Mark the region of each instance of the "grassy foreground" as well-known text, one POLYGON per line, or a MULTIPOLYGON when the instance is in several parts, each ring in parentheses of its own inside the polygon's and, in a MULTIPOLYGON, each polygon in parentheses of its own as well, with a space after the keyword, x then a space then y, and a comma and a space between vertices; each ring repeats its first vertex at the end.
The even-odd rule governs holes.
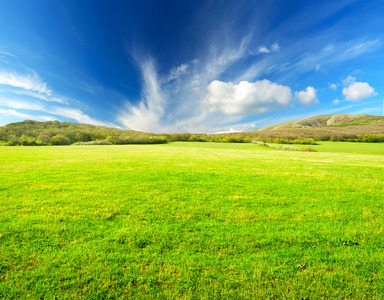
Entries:
POLYGON ((272 150, 250 144, 172 143, 164 145, 21 147, 0 147, 0 298, 13 299, 70 299, 74 298, 97 299, 234 299, 265 298, 314 299, 325 298, 380 299, 384 293, 384 196, 384 156, 379 153, 361 154, 348 143, 326 147, 318 145, 320 151, 335 147, 332 152, 290 152, 272 150))

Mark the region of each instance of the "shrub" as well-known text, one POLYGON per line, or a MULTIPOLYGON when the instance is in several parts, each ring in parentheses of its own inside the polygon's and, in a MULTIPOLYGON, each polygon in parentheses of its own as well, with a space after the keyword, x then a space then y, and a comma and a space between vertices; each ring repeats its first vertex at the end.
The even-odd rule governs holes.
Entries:
POLYGON ((52 145, 70 145, 70 141, 69 138, 62 134, 58 134, 53 137, 52 137, 51 141, 52 145))
POLYGON ((304 147, 306 148, 302 148, 301 151, 312 152, 316 152, 318 151, 310 147, 304 147))

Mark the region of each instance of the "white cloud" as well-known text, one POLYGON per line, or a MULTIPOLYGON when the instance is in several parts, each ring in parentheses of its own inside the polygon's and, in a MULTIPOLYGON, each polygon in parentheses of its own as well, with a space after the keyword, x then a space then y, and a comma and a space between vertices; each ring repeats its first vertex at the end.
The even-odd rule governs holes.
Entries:
POLYGON ((0 114, 16 117, 22 119, 29 119, 47 121, 53 120, 55 119, 49 116, 34 116, 18 112, 16 110, 10 109, 6 110, 0 109, 0 114))
POLYGON ((232 133, 236 133, 241 132, 241 131, 231 128, 228 129, 230 130, 222 131, 217 132, 217 134, 221 134, 232 133))
POLYGON ((366 98, 376 95, 377 95, 374 90, 368 83, 364 82, 353 82, 355 83, 351 83, 348 87, 343 88, 342 93, 346 96, 346 100, 355 101, 359 101, 366 98))
POLYGON ((321 68, 321 64, 316 64, 315 69, 317 73, 321 68))
POLYGON ((343 80, 343 85, 345 86, 342 91, 343 95, 345 96, 346 100, 355 101, 359 101, 366 98, 376 95, 377 95, 372 87, 366 82, 356 82, 356 78, 351 76, 349 76, 343 80))
POLYGON ((47 86, 39 77, 38 75, 34 73, 29 75, 21 75, 16 73, 12 73, 1 71, 0 74, 0 85, 6 85, 24 89, 48 95, 52 95, 52 92, 47 86))
POLYGON ((63 97, 56 97, 51 95, 47 95, 34 92, 26 91, 13 91, 13 93, 21 95, 25 95, 30 97, 35 98, 49 102, 56 102, 66 104, 68 103, 66 99, 63 97))
POLYGON ((271 51, 276 52, 280 50, 280 47, 278 43, 274 43, 271 47, 271 51))
POLYGON ((1 48, 0 49, 0 56, 7 56, 16 58, 16 55, 13 54, 1 48))
POLYGON ((0 105, 16 109, 36 110, 40 110, 41 111, 45 109, 42 105, 38 103, 34 103, 30 101, 16 100, 3 97, 0 97, 0 105))
MULTIPOLYGON (((48 108, 38 103, 28 102, 20 100, 14 100, 0 97, 0 105, 16 109, 30 110, 37 111, 67 118, 75 120, 80 123, 84 123, 102 126, 117 127, 114 124, 106 123, 96 120, 85 114, 81 110, 73 108, 65 107, 61 107, 53 106, 48 108)), ((16 110, 7 110, 9 115, 31 119, 47 120, 51 120, 56 119, 52 117, 48 117, 34 116, 21 113, 16 113, 16 110)), ((5 111, 3 109, 3 114, 5 111)))
POLYGON ((93 125, 103 126, 116 127, 115 125, 96 120, 92 118, 78 109, 63 107, 56 107, 51 109, 47 112, 51 114, 56 115, 75 120, 80 123, 92 124, 93 125))
POLYGON ((343 85, 346 86, 351 84, 355 82, 356 78, 351 76, 349 76, 343 80, 343 85))
POLYGON ((169 75, 168 80, 170 81, 176 79, 181 75, 185 73, 186 73, 187 70, 189 66, 188 64, 181 64, 181 65, 175 68, 172 68, 169 75))
POLYGON ((213 55, 209 59, 208 63, 206 66, 206 70, 210 73, 219 74, 223 72, 227 67, 236 62, 242 58, 247 54, 248 43, 248 39, 243 39, 239 47, 235 48, 231 47, 225 47, 217 52, 215 51, 213 55))
POLYGON ((335 105, 337 105, 341 102, 340 101, 339 99, 335 99, 335 101, 334 99, 332 103, 335 105))
POLYGON ((280 50, 280 47, 278 43, 275 43, 271 45, 270 49, 267 48, 267 47, 263 45, 258 48, 258 52, 260 53, 264 53, 277 52, 280 50))
POLYGON ((329 83, 328 83, 330 88, 333 90, 336 90, 337 88, 337 84, 331 83, 333 84, 329 83))
POLYGON ((237 124, 232 127, 229 128, 227 127, 217 129, 216 133, 220 134, 229 133, 243 132, 246 131, 255 130, 256 128, 256 124, 252 122, 252 123, 237 124))
POLYGON ((153 60, 150 59, 141 64, 141 68, 143 77, 144 85, 143 98, 140 103, 135 106, 126 101, 126 107, 127 111, 122 112, 118 117, 118 121, 125 126, 133 130, 149 132, 159 131, 160 127, 159 121, 164 114, 165 99, 158 80, 153 60))
POLYGON ((375 40, 358 42, 349 46, 345 51, 343 54, 349 58, 350 57, 356 57, 362 54, 372 51, 376 49, 381 45, 381 41, 378 39, 375 40))
POLYGON ((218 111, 228 115, 236 114, 243 115, 261 114, 273 110, 277 108, 286 106, 291 102, 292 98, 291 88, 285 86, 279 85, 268 80, 263 80, 252 83, 247 81, 243 81, 236 85, 230 82, 226 83, 221 81, 215 80, 208 85, 208 94, 205 100, 205 102, 209 105, 210 111, 218 111))
POLYGON ((305 91, 295 92, 295 97, 299 100, 300 104, 305 105, 318 104, 319 102, 317 98, 316 91, 317 90, 310 86, 308 86, 305 91))
POLYGON ((270 50, 265 47, 266 46, 263 46, 259 47, 258 51, 261 53, 270 53, 270 50))
POLYGON ((303 52, 303 54, 299 56, 298 55, 297 49, 305 48, 309 41, 305 40, 305 46, 302 40, 298 40, 297 42, 291 44, 280 56, 281 63, 275 65, 280 65, 280 67, 276 69, 276 72, 280 72, 284 75, 279 79, 282 80, 291 76, 292 72, 301 72, 310 70, 318 64, 323 68, 333 64, 355 58, 367 53, 377 50, 382 44, 380 40, 363 41, 359 40, 354 40, 347 43, 329 44, 324 46, 316 41, 313 41, 313 49, 317 49, 319 50, 303 52), (290 63, 285 63, 285 61, 294 61, 290 63))
POLYGON ((33 117, 27 114, 20 113, 12 109, 5 110, 1 109, 0 108, 0 113, 3 114, 11 116, 14 116, 20 118, 29 119, 33 118, 33 117))

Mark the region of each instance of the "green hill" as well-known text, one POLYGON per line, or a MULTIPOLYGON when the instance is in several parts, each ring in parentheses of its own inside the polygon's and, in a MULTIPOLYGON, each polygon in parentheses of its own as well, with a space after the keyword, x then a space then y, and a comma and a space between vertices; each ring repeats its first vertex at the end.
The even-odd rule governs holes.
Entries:
POLYGON ((22 122, 8 124, 0 128, 0 144, 11 145, 44 145, 48 144, 61 145, 67 145, 75 143, 112 144, 129 144, 136 143, 140 144, 147 143, 164 143, 166 139, 158 135, 114 128, 85 124, 81 124, 55 121, 41 122, 30 120, 26 120, 22 122))
POLYGON ((259 141, 281 143, 293 143, 312 144, 316 141, 344 141, 367 142, 384 142, 384 117, 362 114, 357 115, 337 114, 335 115, 314 116, 298 120, 291 121, 270 126, 252 131, 223 134, 193 134, 189 133, 157 134, 147 133, 93 125, 54 121, 42 122, 28 120, 21 122, 8 124, 0 128, 0 145, 44 145, 95 144, 147 144, 164 143, 172 141, 187 141, 241 143, 248 143, 255 140, 259 141))
POLYGON ((329 127, 333 127, 367 125, 377 124, 384 121, 384 116, 378 116, 363 114, 354 115, 346 114, 336 114, 334 115, 329 115, 313 116, 297 120, 290 121, 273 125, 259 129, 258 130, 280 129, 287 128, 310 128, 329 127))

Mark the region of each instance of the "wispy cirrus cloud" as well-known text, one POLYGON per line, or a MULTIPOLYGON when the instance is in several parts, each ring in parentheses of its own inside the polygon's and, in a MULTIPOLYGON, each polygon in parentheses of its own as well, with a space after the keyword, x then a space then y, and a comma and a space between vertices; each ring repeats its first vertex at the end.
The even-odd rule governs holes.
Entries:
POLYGON ((0 106, 12 108, 7 110, 2 110, 5 115, 6 111, 10 115, 32 119, 35 117, 31 114, 26 114, 22 112, 19 112, 19 110, 26 111, 37 111, 41 113, 49 114, 52 116, 35 116, 42 120, 52 120, 57 119, 57 116, 66 118, 67 119, 71 119, 81 123, 91 124, 95 125, 113 127, 119 127, 114 124, 110 123, 102 122, 92 118, 80 110, 75 108, 65 107, 60 107, 56 105, 52 105, 46 106, 42 103, 37 103, 23 100, 19 99, 11 99, 0 97, 0 106))
POLYGON ((320 42, 317 39, 312 42, 305 40, 305 44, 319 45, 315 47, 308 48, 304 45, 302 40, 296 42, 286 46, 285 51, 280 53, 273 61, 269 57, 269 62, 275 65, 274 72, 281 74, 281 79, 284 80, 292 74, 298 74, 312 70, 319 71, 335 64, 354 59, 358 57, 375 51, 381 47, 382 43, 380 39, 368 40, 364 39, 354 40, 346 42, 328 43, 324 46, 324 40, 319 38, 320 42), (298 55, 297 49, 302 49, 303 49, 302 53, 298 55))
POLYGON ((118 121, 125 126, 133 130, 144 131, 157 131, 161 128, 160 119, 163 117, 166 104, 166 99, 161 88, 160 84, 153 59, 149 58, 142 62, 139 62, 143 79, 143 89, 142 98, 138 105, 134 105, 127 101, 125 103, 125 110, 118 115, 118 121))
POLYGON ((173 68, 172 68, 168 77, 169 82, 170 81, 179 78, 183 73, 184 75, 189 67, 189 65, 187 64, 181 64, 180 66, 173 68))
POLYGON ((119 127, 115 125, 115 124, 103 122, 90 117, 90 116, 86 114, 82 111, 78 109, 74 108, 60 107, 51 107, 53 108, 49 109, 49 113, 57 116, 61 116, 66 118, 75 120, 80 123, 92 124, 93 125, 112 127, 119 127))
POLYGON ((52 91, 47 86, 36 73, 32 73, 27 75, 22 75, 12 72, 0 71, 0 85, 5 85, 32 91, 47 95, 51 95, 52 91))
POLYGON ((31 115, 23 113, 21 113, 13 109, 9 109, 5 110, 4 109, 0 109, 0 114, 10 116, 16 117, 22 119, 30 119, 42 121, 50 121, 56 119, 51 116, 41 116, 31 115))
POLYGON ((29 101, 18 99, 11 99, 8 97, 0 97, 0 106, 3 106, 12 108, 16 109, 33 110, 37 111, 39 110, 44 112, 45 108, 41 103, 37 103, 29 101))
MULTIPOLYGON (((335 46, 326 46, 316 53, 307 53, 292 63, 280 63, 291 60, 291 50, 283 51, 278 43, 273 44, 267 51, 278 52, 277 56, 262 56, 251 66, 238 63, 251 55, 249 49, 249 38, 244 38, 239 45, 232 47, 215 47, 205 59, 198 58, 198 64, 183 63, 171 69, 168 75, 162 75, 167 80, 162 80, 155 67, 154 58, 144 59, 140 66, 142 72, 143 82, 142 100, 135 106, 127 102, 123 110, 118 117, 118 122, 131 129, 143 131, 197 131, 222 125, 229 122, 237 122, 246 116, 263 114, 292 107, 294 98, 302 106, 308 106, 319 103, 316 89, 312 86, 308 86, 305 90, 293 92, 289 86, 279 84, 269 80, 254 80, 255 77, 264 77, 270 72, 277 73, 294 69, 299 72, 310 69, 321 69, 326 59, 341 60, 349 59, 339 53, 349 53, 349 56, 362 54, 376 46, 380 41, 365 42, 372 47, 362 46, 364 42, 348 43, 336 51, 335 46), (237 65, 235 72, 230 75, 231 81, 217 80, 224 74, 228 74, 227 70, 237 65), (359 50, 350 51, 351 48, 359 50)), ((331 89, 337 88, 337 84, 330 84, 331 89)))
POLYGON ((11 108, 9 109, 2 109, 0 113, 20 118, 44 120, 49 120, 58 119, 58 117, 62 117, 84 123, 103 126, 118 127, 117 125, 100 121, 89 116, 79 109, 71 107, 69 101, 64 97, 56 94, 35 72, 31 71, 27 74, 21 74, 14 72, 8 72, 4 70, 0 72, 0 86, 5 86, 0 91, 0 106, 11 108), (39 113, 49 114, 49 116, 40 116, 39 113), (35 113, 24 113, 28 111, 35 113))

